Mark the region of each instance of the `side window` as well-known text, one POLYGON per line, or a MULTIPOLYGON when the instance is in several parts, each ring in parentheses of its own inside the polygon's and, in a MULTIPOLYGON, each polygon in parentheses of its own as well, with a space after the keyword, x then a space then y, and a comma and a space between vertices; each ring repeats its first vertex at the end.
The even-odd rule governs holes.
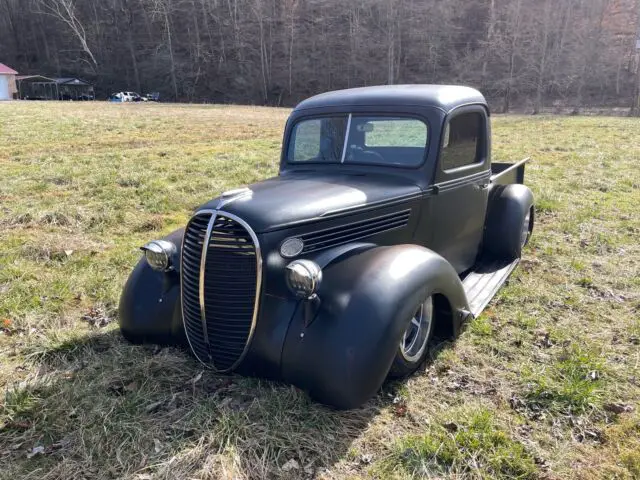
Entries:
POLYGON ((455 117, 447 124, 445 132, 445 137, 441 154, 441 164, 442 170, 449 170, 473 164, 480 161, 482 126, 483 119, 481 114, 476 112, 472 112, 459 115, 455 117))
POLYGON ((296 127, 295 134, 295 141, 293 151, 293 158, 290 159, 295 162, 306 161, 318 157, 320 148, 321 126, 321 120, 317 119, 303 122, 296 127))

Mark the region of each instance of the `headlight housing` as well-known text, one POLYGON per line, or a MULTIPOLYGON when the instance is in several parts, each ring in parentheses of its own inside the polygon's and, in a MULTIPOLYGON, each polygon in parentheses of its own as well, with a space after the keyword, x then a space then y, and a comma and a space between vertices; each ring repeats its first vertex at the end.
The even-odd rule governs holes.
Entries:
POLYGON ((155 240, 144 245, 141 249, 144 253, 147 262, 151 268, 158 271, 167 272, 174 270, 173 257, 176 251, 176 247, 173 243, 163 240, 155 240))
POLYGON ((303 259, 293 261, 287 265, 285 274, 287 286, 296 297, 303 299, 309 299, 315 296, 322 280, 322 271, 319 265, 312 261, 303 259))

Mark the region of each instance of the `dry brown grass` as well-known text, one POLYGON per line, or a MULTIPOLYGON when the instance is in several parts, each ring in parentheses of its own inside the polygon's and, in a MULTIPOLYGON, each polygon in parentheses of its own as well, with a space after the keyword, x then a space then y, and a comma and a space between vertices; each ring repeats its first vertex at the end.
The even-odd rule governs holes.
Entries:
POLYGON ((494 119, 494 156, 501 161, 534 156, 526 177, 536 194, 539 211, 537 228, 521 267, 482 317, 472 323, 455 343, 436 346, 425 370, 404 382, 388 385, 360 411, 336 412, 309 401, 305 394, 287 385, 240 377, 218 377, 202 371, 187 352, 127 345, 117 333, 115 308, 123 283, 139 255, 137 246, 184 224, 192 208, 225 190, 275 174, 286 110, 244 107, 46 103, 4 103, 0 120, 0 345, 0 478, 62 479, 77 478, 317 478, 408 477, 635 478, 640 477, 640 208, 640 121, 620 118, 498 117, 494 119))

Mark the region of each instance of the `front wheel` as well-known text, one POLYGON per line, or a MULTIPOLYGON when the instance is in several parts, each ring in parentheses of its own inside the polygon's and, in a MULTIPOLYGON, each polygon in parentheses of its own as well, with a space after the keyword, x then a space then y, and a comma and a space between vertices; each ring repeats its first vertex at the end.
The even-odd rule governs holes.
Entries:
POLYGON ((405 331, 402 337, 392 365, 389 374, 390 377, 404 377, 414 372, 422 364, 428 353, 428 344, 432 336, 434 328, 434 312, 433 297, 429 296, 418 306, 405 331))

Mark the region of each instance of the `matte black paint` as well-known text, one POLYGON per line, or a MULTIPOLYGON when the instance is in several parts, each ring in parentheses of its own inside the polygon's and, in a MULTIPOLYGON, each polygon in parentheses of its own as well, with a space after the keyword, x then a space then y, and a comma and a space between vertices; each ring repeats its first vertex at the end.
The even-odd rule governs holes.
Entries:
MULTIPOLYGON (((289 227, 302 223, 307 223, 344 212, 397 199, 415 198, 422 193, 420 188, 413 182, 403 177, 390 175, 336 174, 320 174, 316 172, 297 172, 290 175, 275 177, 250 185, 252 195, 234 201, 224 207, 225 211, 237 215, 251 225, 257 234, 289 227)), ((201 209, 214 209, 217 203, 217 199, 202 206, 201 209)))
POLYGON ((177 248, 176 254, 172 261, 177 268, 173 271, 166 273, 155 271, 148 264, 143 255, 125 284, 120 300, 119 309, 119 320, 121 331, 126 338, 135 343, 186 344, 181 311, 179 266, 180 250, 184 233, 184 227, 163 238, 175 244, 177 248))
MULTIPOLYGON (((476 90, 460 87, 424 86, 396 86, 358 89, 321 95, 301 103, 292 113, 285 129, 285 147, 293 125, 303 117, 336 113, 356 113, 406 115, 422 118, 429 126, 430 139, 424 163, 416 168, 336 164, 289 165, 283 148, 280 176, 250 185, 252 193, 224 205, 224 210, 245 220, 257 234, 263 259, 262 287, 258 318, 250 347, 237 372, 283 380, 308 390, 318 400, 342 408, 353 408, 372 396, 384 381, 413 308, 428 294, 438 294, 449 314, 436 317, 438 329, 456 334, 470 310, 460 276, 472 266, 479 255, 513 253, 511 239, 518 220, 532 203, 532 193, 523 185, 500 186, 495 184, 523 179, 523 168, 491 172, 489 112, 484 98, 476 90), (296 257, 313 259, 323 267, 324 278, 312 323, 305 325, 305 306, 291 295, 284 282, 284 269, 289 260, 280 256, 279 247, 286 238, 351 224, 401 211, 411 212, 406 225, 353 242, 296 257), (464 111, 478 111, 486 121, 483 160, 469 167, 445 172, 438 167, 443 129, 449 119, 464 111), (495 183, 489 184, 491 175, 504 171, 495 183)), ((151 270, 143 258, 133 271, 123 291, 120 306, 120 324, 124 335, 132 341, 185 344, 180 305, 179 270, 165 274, 151 270)), ((177 246, 176 264, 180 257, 183 228, 165 238, 177 246)), ((215 199, 200 208, 215 209, 222 199, 215 199)))
POLYGON ((491 160, 490 124, 487 109, 481 105, 465 105, 448 113, 445 121, 445 125, 460 115, 470 113, 478 113, 482 119, 481 129, 483 133, 480 139, 478 163, 450 170, 444 170, 437 161, 435 177, 438 194, 433 197, 430 207, 429 222, 439 228, 433 229, 428 246, 439 253, 452 264, 457 272, 461 273, 473 267, 480 252, 479 251, 487 208, 489 178, 491 174, 491 160))
MULTIPOLYGON (((513 184, 509 185, 493 185, 490 192, 491 206, 487 216, 484 244, 486 252, 497 258, 512 260, 520 257, 521 253, 520 235, 522 226, 528 211, 533 208, 533 194, 529 188, 520 184, 513 184)), ((529 228, 533 229, 534 212, 532 212, 529 228)))
POLYGON ((379 86, 347 89, 323 93, 302 101, 296 108, 297 111, 311 109, 335 107, 349 111, 348 107, 361 106, 384 107, 390 107, 399 111, 404 107, 417 108, 427 106, 439 109, 446 114, 454 109, 471 104, 481 104, 486 105, 486 101, 480 92, 472 88, 459 86, 443 85, 385 85, 379 86))
POLYGON ((356 254, 325 268, 323 286, 319 293, 323 303, 317 319, 305 329, 301 310, 295 315, 288 331, 282 357, 282 375, 285 380, 310 391, 314 398, 341 408, 352 408, 361 404, 379 389, 387 374, 403 333, 418 304, 429 294, 442 293, 449 299, 456 319, 460 319, 468 307, 461 283, 449 263, 430 250, 414 245, 400 245, 392 247, 379 247, 356 254))

